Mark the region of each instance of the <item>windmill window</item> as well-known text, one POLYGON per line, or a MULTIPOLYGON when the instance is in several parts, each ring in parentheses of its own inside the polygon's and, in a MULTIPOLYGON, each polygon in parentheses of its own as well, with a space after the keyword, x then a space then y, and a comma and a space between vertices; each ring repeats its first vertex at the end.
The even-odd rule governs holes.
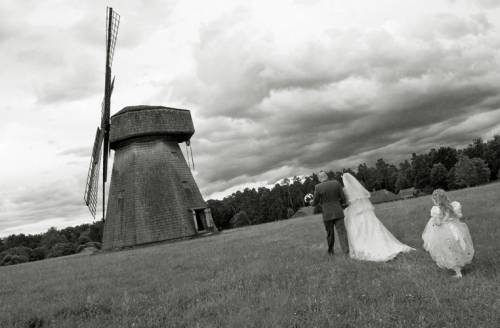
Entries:
POLYGON ((171 153, 173 158, 176 159, 178 159, 179 158, 177 152, 173 151, 171 153))
POLYGON ((190 189, 190 187, 187 181, 182 181, 184 189, 185 188, 186 189, 190 189))

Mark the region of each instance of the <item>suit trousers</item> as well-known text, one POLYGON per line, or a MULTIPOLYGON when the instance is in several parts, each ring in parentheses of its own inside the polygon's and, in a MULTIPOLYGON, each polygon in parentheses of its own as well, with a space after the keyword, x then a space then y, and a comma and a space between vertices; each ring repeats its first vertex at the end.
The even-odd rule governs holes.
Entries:
POLYGON ((328 253, 333 254, 333 250, 335 239, 334 230, 334 226, 336 227, 337 233, 340 240, 341 248, 343 253, 347 255, 349 254, 349 246, 347 236, 347 232, 345 227, 344 218, 338 218, 340 219, 335 219, 327 221, 324 221, 325 228, 327 232, 328 253))

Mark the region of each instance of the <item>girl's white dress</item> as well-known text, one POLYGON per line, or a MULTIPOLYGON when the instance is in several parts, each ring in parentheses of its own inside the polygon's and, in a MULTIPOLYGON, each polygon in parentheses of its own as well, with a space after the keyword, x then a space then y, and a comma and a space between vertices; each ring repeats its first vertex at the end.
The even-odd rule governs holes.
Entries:
POLYGON ((458 220, 462 217, 461 204, 455 201, 451 203, 456 218, 443 213, 438 206, 434 206, 431 210, 431 218, 427 224, 422 235, 424 243, 423 248, 428 251, 439 267, 456 270, 471 262, 475 251, 473 245, 470 233, 466 224, 458 220), (440 226, 436 224, 436 218, 440 218, 442 222, 440 226))
POLYGON ((377 217, 374 212, 374 208, 369 199, 369 193, 359 183, 353 176, 346 173, 343 177, 345 188, 345 193, 349 202, 349 206, 344 210, 345 218, 344 220, 347 232, 349 244, 349 254, 351 258, 360 260, 373 261, 387 261, 392 259, 402 252, 408 252, 415 249, 402 243, 393 236, 377 217))

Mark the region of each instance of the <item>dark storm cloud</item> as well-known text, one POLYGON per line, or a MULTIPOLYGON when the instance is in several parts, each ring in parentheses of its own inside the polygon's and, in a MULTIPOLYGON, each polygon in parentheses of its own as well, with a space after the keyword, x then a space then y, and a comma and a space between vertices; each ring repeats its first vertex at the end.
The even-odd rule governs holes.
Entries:
MULTIPOLYGON (((199 44, 195 50, 196 70, 192 76, 184 76, 171 83, 172 96, 197 109, 196 134, 192 139, 200 169, 197 177, 206 195, 232 186, 237 181, 253 181, 267 177, 271 183, 284 177, 282 167, 287 167, 292 175, 309 174, 314 170, 348 162, 356 166, 364 161, 372 164, 380 157, 395 159, 409 158, 412 152, 429 151, 428 147, 439 147, 444 140, 425 136, 439 125, 440 135, 476 115, 497 110, 500 104, 498 92, 500 57, 496 33, 483 15, 460 17, 454 15, 436 14, 399 26, 392 32, 382 29, 365 31, 332 29, 324 33, 326 37, 309 40, 290 48, 281 48, 273 36, 249 30, 241 22, 245 17, 225 17, 201 28, 199 44), (414 147, 401 140, 427 140, 414 147)), ((453 143, 456 139, 468 142, 483 131, 468 129, 467 139, 457 131, 446 139, 453 143)))

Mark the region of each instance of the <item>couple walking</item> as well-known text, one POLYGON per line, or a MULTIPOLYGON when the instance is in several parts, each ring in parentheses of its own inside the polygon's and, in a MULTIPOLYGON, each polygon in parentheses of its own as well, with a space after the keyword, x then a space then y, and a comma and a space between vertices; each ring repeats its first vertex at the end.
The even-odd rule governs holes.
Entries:
POLYGON ((369 200, 370 194, 351 174, 345 173, 342 177, 345 189, 335 180, 329 180, 325 172, 321 171, 318 175, 320 183, 316 185, 312 205, 321 204, 323 211, 323 220, 327 233, 328 253, 333 256, 334 236, 334 226, 336 227, 342 250, 345 256, 349 256, 354 259, 372 261, 388 261, 401 252, 408 252, 414 249, 398 241, 376 217, 373 206, 369 200))

